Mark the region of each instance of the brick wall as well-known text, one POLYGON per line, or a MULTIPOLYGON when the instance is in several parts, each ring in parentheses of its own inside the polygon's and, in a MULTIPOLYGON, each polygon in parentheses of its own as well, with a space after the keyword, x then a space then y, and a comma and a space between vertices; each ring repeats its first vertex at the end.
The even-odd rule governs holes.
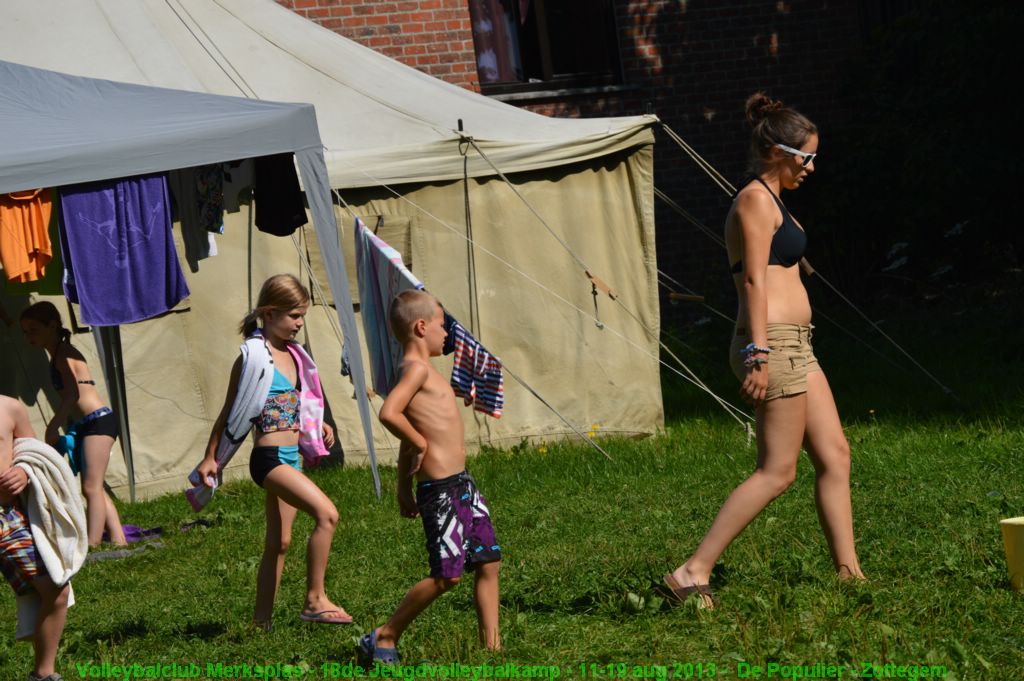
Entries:
POLYGON ((304 17, 374 50, 440 79, 479 92, 468 4, 463 0, 276 0, 280 4, 289 8, 304 17))
MULTIPOLYGON (((822 131, 820 172, 840 160, 829 157, 828 135, 854 113, 859 102, 840 88, 842 62, 861 41, 860 9, 865 0, 614 0, 624 84, 618 91, 598 95, 567 92, 515 103, 545 115, 580 117, 640 114, 652 110, 735 184, 744 173, 749 135, 742 118, 745 97, 762 88, 808 115, 822 131)), ((446 81, 478 91, 468 1, 459 0, 277 0, 284 5, 330 29, 446 81)), ((707 294, 716 307, 732 314, 735 297, 721 248, 705 235, 657 201, 658 267, 696 291, 707 294)), ((715 232, 720 232, 730 199, 660 130, 655 153, 655 184, 715 232)), ((673 309, 663 306, 667 319, 700 310, 687 306, 673 309)), ((800 216, 798 194, 786 199, 800 216)))
MULTIPOLYGON (((743 104, 747 96, 760 88, 802 111, 817 123, 822 132, 820 169, 829 169, 828 131, 840 129, 852 108, 852 98, 840 89, 842 64, 861 41, 856 0, 688 0, 616 0, 616 9, 624 82, 640 89, 617 98, 537 103, 530 108, 557 115, 598 113, 604 115, 643 113, 648 106, 735 185, 745 174, 750 133, 744 122, 743 104)), ((718 308, 732 315, 735 298, 721 247, 658 201, 657 216, 659 268, 708 296, 718 308)), ((655 184, 715 232, 720 233, 730 199, 664 133, 658 132, 655 156, 655 184)), ((786 199, 799 217, 799 192, 786 199)))

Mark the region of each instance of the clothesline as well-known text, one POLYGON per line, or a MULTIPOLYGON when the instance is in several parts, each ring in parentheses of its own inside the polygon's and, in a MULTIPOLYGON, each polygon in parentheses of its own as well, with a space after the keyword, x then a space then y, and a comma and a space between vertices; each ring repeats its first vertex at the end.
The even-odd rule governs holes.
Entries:
MULTIPOLYGON (((692 215, 681 208, 678 204, 659 189, 655 188, 655 195, 675 211, 718 244, 724 249, 725 245, 724 240, 692 215)), ((903 371, 907 371, 904 367, 896 363, 889 357, 820 310, 817 306, 812 306, 815 317, 821 317, 835 326, 841 331, 893 366, 903 371)), ((735 324, 735 319, 721 312, 702 301, 702 306, 731 324, 735 324)), ((692 294, 692 291, 660 269, 658 275, 692 294)), ((658 284, 671 292, 672 288, 660 280, 658 284)))
MULTIPOLYGON (((506 362, 503 366, 507 373, 519 384, 537 399, 583 440, 603 454, 607 459, 612 460, 611 456, 597 443, 587 436, 544 398, 530 385, 509 368, 506 362)), ((354 220, 359 217, 337 190, 332 188, 332 191, 340 203, 349 213, 354 220)), ((390 187, 384 187, 391 191, 390 187)), ((435 219, 439 219, 432 215, 435 219)))
MULTIPOLYGON (((599 319, 594 315, 581 308, 489 249, 473 241, 474 246, 555 299, 571 308, 593 322, 602 324, 604 328, 647 357, 654 360, 678 376, 702 390, 708 390, 667 362, 618 330, 599 319)), ((444 228, 466 241, 470 242, 469 238, 462 232, 414 201, 405 196, 384 182, 357 166, 337 157, 353 169, 366 177, 399 199, 409 204, 444 228)), ((745 425, 743 421, 731 414, 741 425, 745 425)))
MULTIPOLYGON (((508 368, 507 364, 503 364, 505 371, 517 382, 550 410, 583 440, 603 454, 607 459, 612 460, 611 456, 598 444, 589 438, 537 392, 536 390, 508 368)), ((326 300, 321 286, 315 275, 311 262, 307 254, 303 254, 298 243, 297 237, 293 234, 292 241, 300 258, 300 262, 304 262, 308 268, 312 285, 322 300, 326 300)), ((337 190, 331 189, 340 203, 349 213, 353 219, 359 218, 337 190)), ((344 344, 344 340, 336 323, 329 317, 331 325, 340 344, 344 344)), ((385 434, 385 439, 390 449, 394 452, 394 446, 390 438, 385 434)), ((368 397, 379 396, 375 394, 368 397)), ((383 432, 383 427, 378 424, 383 432)))
MULTIPOLYGON (((886 333, 856 305, 811 265, 806 258, 801 258, 801 266, 810 277, 814 275, 848 305, 863 319, 933 382, 945 393, 958 400, 954 392, 940 381, 898 343, 886 333)), ((676 142, 707 175, 730 197, 734 197, 738 190, 719 172, 666 124, 662 123, 662 127, 672 140, 676 142)), ((656 194, 703 232, 724 247, 724 242, 694 218, 687 213, 666 195, 656 189, 656 194)), ((872 348, 878 355, 885 355, 872 348)), ((846 331, 843 327, 836 324, 839 329, 846 331)), ((861 340, 851 333, 855 339, 861 340)))
MULTIPOLYGON (((319 300, 325 301, 329 299, 326 295, 323 288, 318 279, 307 252, 303 253, 299 240, 298 231, 291 236, 291 240, 299 258, 300 266, 300 272, 303 265, 307 268, 310 282, 319 300)), ((337 339, 339 347, 344 347, 344 336, 336 317, 327 313, 328 324, 337 339)), ((393 453, 394 446, 380 421, 376 419, 377 427, 384 436, 383 438, 393 453)), ((375 484, 379 486, 376 469, 374 470, 375 484)), ((372 399, 376 393, 368 393, 367 398, 372 399)), ((251 204, 249 210, 252 211, 251 204)))
MULTIPOLYGON (((423 290, 424 284, 405 267, 400 253, 371 233, 357 216, 355 220, 356 256, 365 335, 372 362, 374 385, 379 393, 389 392, 397 380, 402 351, 387 329, 386 315, 391 296, 403 290, 423 290)), ((612 459, 599 445, 588 438, 535 390, 489 352, 446 311, 445 327, 448 334, 444 346, 444 354, 454 353, 451 384, 457 396, 464 397, 467 405, 473 402, 476 411, 496 417, 500 417, 504 398, 502 371, 510 375, 543 404, 553 412, 578 435, 608 458, 612 459)))
POLYGON ((472 138, 463 135, 462 139, 473 147, 527 208, 576 261, 583 270, 585 275, 591 280, 596 299, 596 292, 600 290, 616 303, 647 332, 648 336, 658 342, 660 347, 682 367, 691 378, 691 382, 701 388, 742 425, 742 421, 737 414, 749 420, 752 418, 744 412, 717 395, 666 345, 662 339, 639 318, 609 286, 594 274, 593 270, 581 259, 565 241, 558 236, 547 222, 495 164, 489 159, 472 138))

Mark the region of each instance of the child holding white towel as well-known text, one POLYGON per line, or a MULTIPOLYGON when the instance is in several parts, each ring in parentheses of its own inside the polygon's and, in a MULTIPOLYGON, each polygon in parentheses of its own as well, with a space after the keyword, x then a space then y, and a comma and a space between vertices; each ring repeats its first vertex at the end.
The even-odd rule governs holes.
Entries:
MULTIPOLYGON (((29 474, 24 468, 13 465, 15 439, 35 437, 26 409, 21 403, 7 396, 0 396, 0 569, 18 596, 24 596, 35 592, 39 598, 39 607, 32 638, 35 653, 34 668, 28 675, 29 681, 63 681, 55 668, 59 643, 64 627, 71 589, 70 580, 58 587, 51 579, 37 549, 21 497, 29 486, 29 474)), ((79 505, 78 514, 82 523, 81 510, 79 505)), ((77 494, 69 495, 77 501, 77 494)))

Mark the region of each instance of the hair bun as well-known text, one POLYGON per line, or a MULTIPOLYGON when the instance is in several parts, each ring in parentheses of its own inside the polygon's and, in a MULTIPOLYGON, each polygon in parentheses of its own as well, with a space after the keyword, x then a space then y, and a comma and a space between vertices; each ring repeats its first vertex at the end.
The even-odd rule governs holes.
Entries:
POLYGON ((749 125, 753 127, 766 118, 772 113, 780 110, 784 108, 784 104, 779 100, 773 99, 761 90, 751 95, 746 102, 746 119, 749 125))

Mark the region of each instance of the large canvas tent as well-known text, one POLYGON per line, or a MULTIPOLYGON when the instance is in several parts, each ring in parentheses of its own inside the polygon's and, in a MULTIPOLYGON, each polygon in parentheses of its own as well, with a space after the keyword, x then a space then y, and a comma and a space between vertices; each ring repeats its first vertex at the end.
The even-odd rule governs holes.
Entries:
MULTIPOLYGON (((403 253, 416 275, 513 370, 574 425, 586 431, 629 435, 653 433, 663 422, 657 357, 659 325, 653 219, 652 117, 575 120, 542 117, 438 81, 315 25, 268 0, 48 0, 5 6, 5 21, 0 26, 0 58, 87 76, 268 100, 309 101, 316 106, 330 182, 346 205, 336 205, 343 248, 350 259, 352 216, 358 215, 403 253), (616 289, 617 300, 597 295, 582 269, 588 269, 616 289), (479 149, 467 145, 456 130, 459 119, 479 149)), ((139 336, 124 344, 133 440, 146 453, 136 472, 142 491, 178 487, 184 460, 193 461, 219 404, 234 348, 230 326, 245 311, 247 282, 281 270, 298 271, 308 250, 312 255, 311 281, 327 282, 315 239, 302 240, 299 251, 288 242, 255 234, 251 274, 246 265, 247 215, 228 215, 219 255, 190 276, 192 314, 175 315, 176 332, 124 329, 139 336), (160 359, 196 352, 188 384, 162 383, 160 359), (180 414, 172 452, 161 439, 159 422, 168 403, 180 414)), ((320 364, 347 460, 360 460, 367 452, 350 384, 339 376, 338 338, 326 309, 310 313, 309 341, 320 364)), ((571 432, 564 422, 514 381, 508 381, 506 414, 498 422, 467 413, 467 439, 472 443, 512 444, 524 437, 559 437, 571 432)), ((373 434, 385 457, 394 453, 393 443, 379 427, 373 434)), ((324 290, 317 302, 334 304, 334 293, 324 290)))

